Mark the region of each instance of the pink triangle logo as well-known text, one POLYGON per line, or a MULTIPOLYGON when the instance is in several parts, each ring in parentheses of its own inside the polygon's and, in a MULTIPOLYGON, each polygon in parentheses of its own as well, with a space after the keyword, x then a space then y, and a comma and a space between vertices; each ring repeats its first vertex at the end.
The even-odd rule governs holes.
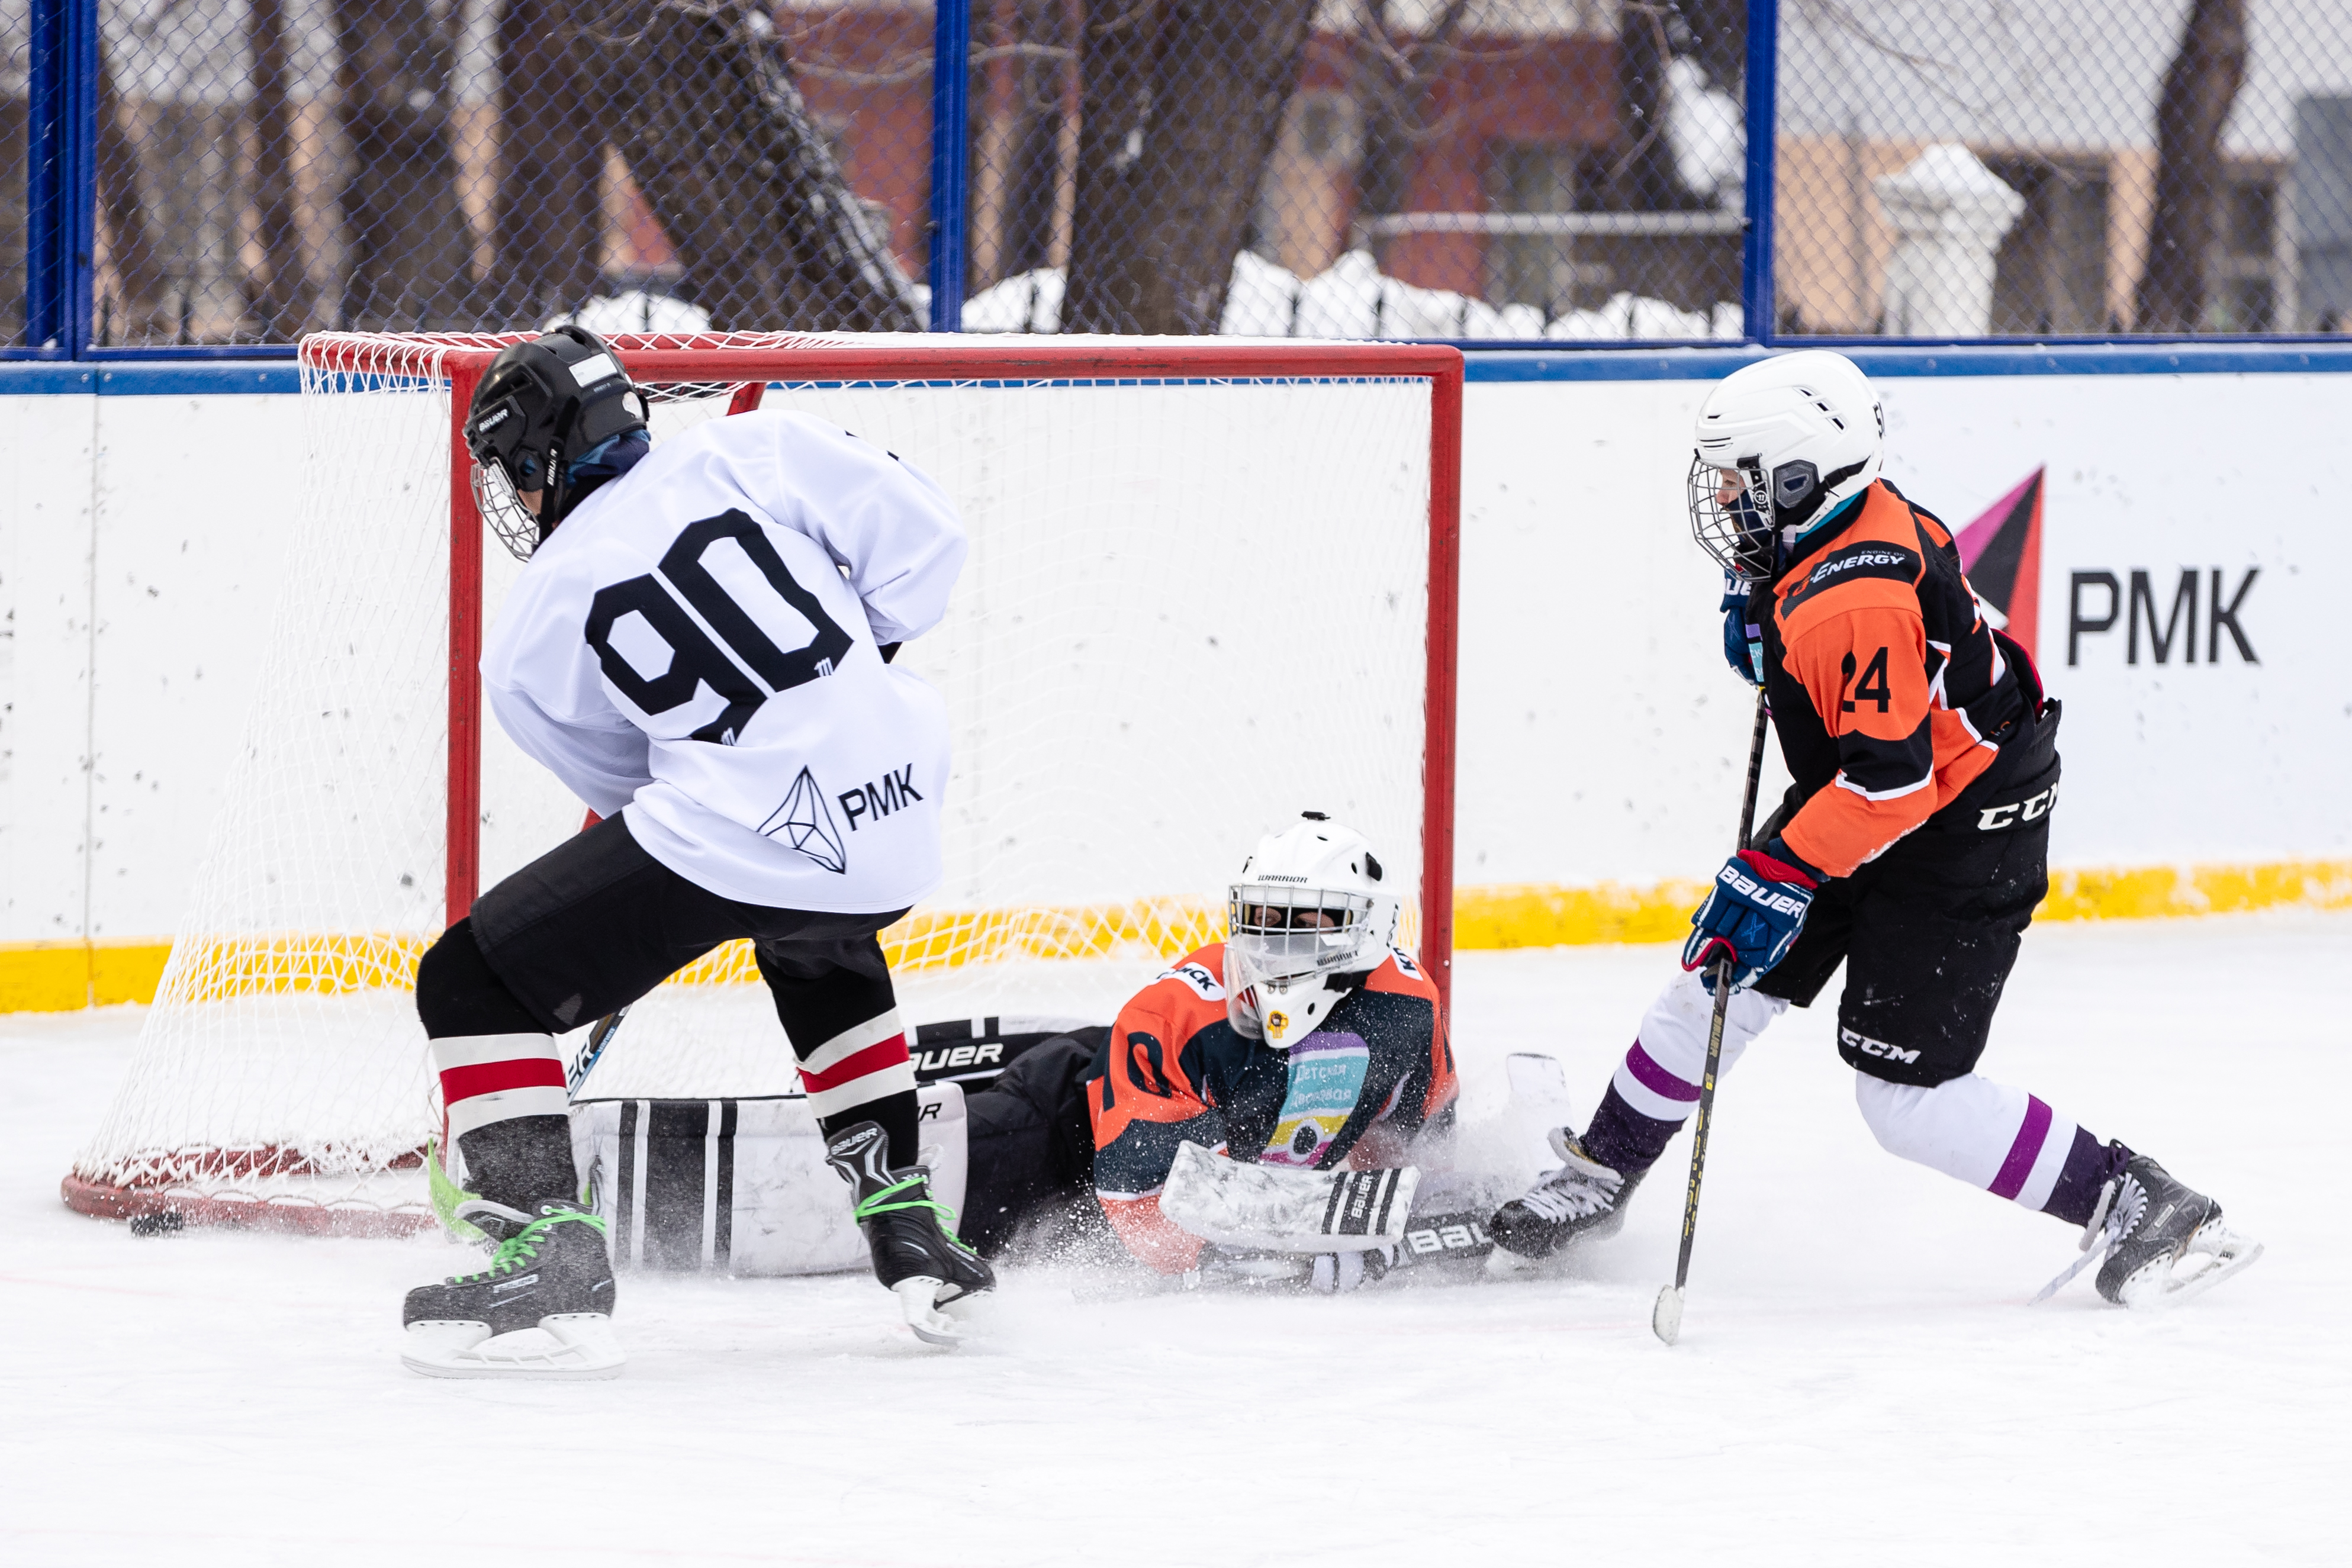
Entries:
POLYGON ((1964 570, 1980 600, 1997 615, 2003 631, 2038 662, 2037 638, 2043 488, 2046 468, 2038 468, 1954 536, 1964 570))

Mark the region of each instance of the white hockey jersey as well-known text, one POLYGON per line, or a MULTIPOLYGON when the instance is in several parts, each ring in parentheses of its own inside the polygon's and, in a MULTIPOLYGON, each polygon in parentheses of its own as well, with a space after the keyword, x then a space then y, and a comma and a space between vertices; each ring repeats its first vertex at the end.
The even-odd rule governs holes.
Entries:
POLYGON ((950 753, 944 703, 923 681, 882 663, 877 645, 917 638, 941 620, 966 550, 955 507, 925 474, 844 431, 798 413, 755 412, 716 419, 665 441, 567 517, 532 558, 491 628, 481 670, 489 702, 505 732, 603 816, 620 810, 647 852, 698 886, 742 903, 834 913, 877 913, 912 905, 941 878, 940 809, 950 753))

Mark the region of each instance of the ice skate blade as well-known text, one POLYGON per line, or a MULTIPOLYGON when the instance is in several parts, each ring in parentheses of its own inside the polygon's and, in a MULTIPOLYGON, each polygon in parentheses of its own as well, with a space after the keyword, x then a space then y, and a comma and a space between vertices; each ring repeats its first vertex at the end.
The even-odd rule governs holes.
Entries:
POLYGON ((1486 1256, 1482 1268, 1488 1278, 1496 1280, 1516 1280, 1534 1278, 1545 1272, 1547 1265, 1554 1260, 1528 1258, 1497 1244, 1486 1256))
POLYGON ((901 1281, 892 1287, 907 1322, 917 1337, 926 1343, 951 1348, 962 1345, 969 1338, 962 1326, 939 1310, 938 1294, 946 1287, 940 1280, 918 1275, 901 1281))
POLYGON ((1685 1296, 1682 1287, 1669 1285, 1662 1289, 1654 1309, 1652 1326, 1654 1333, 1664 1343, 1671 1346, 1677 1343, 1683 1316, 1685 1296))
POLYGON ((2205 1291, 2253 1264, 2263 1253, 2263 1244, 2223 1229, 2210 1239, 2201 1230, 2178 1262, 2153 1264, 2125 1282, 2119 1292, 2122 1306, 2141 1312, 2168 1309, 2205 1291), (2179 1270, 2200 1259, 2208 1260, 2203 1268, 2184 1276, 2179 1270))
POLYGON ((547 1315, 536 1327, 493 1336, 483 1322, 421 1322, 410 1325, 402 1363, 412 1373, 437 1378, 577 1381, 613 1379, 621 1375, 625 1361, 605 1313, 547 1315))

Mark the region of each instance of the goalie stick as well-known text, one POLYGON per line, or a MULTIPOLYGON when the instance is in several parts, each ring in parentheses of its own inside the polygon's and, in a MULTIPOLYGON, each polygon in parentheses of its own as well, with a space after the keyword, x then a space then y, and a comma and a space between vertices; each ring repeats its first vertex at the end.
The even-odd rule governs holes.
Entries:
MULTIPOLYGON (((1699 1102, 1695 1123, 1691 1166, 1685 1201, 1675 1279, 1671 1285, 1662 1288, 1654 1309, 1653 1328, 1658 1338, 1670 1346, 1678 1340, 1721 1055, 1723 1036, 1732 988, 1733 962, 1727 956, 1715 965, 1714 1003, 1699 1102)), ((1751 834, 1770 715, 1765 688, 1759 686, 1736 851, 1747 849, 1751 834)))

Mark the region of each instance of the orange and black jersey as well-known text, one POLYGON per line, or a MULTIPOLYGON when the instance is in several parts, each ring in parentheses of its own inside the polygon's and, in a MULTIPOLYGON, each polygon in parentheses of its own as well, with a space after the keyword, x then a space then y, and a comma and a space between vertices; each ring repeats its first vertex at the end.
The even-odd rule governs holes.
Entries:
POLYGON ((1763 620, 1767 682, 1775 727, 1801 803, 1779 834, 1790 852, 1832 876, 1846 876, 1948 806, 1996 765, 2004 746, 2031 734, 2041 702, 2040 682, 2023 651, 1984 622, 1948 528, 1882 479, 1864 492, 1859 506, 1803 546, 1772 580, 1772 612, 1763 620))
POLYGON ((1099 1204, 1132 1254, 1166 1273, 1193 1267, 1201 1243, 1160 1215, 1158 1197, 1181 1143, 1195 1143, 1239 1160, 1327 1170, 1365 1154, 1367 1134, 1379 1128, 1397 1148, 1433 1119, 1449 1113, 1459 1091, 1433 986, 1410 956, 1394 952, 1354 983, 1320 1026, 1285 1052, 1242 1035, 1228 1022, 1223 979, 1224 944, 1213 943, 1189 956, 1133 998, 1117 1016, 1102 1061, 1104 1076, 1087 1085, 1096 1150, 1094 1179, 1099 1204))

